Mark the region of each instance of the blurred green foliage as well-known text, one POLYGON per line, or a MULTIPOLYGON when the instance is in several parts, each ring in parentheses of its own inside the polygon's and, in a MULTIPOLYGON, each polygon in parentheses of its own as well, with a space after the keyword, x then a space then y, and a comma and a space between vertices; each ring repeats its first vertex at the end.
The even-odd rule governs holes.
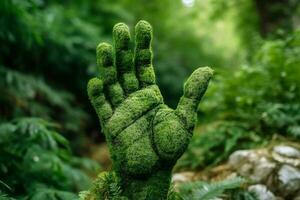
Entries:
POLYGON ((0 66, 0 75, 3 79, 0 79, 0 86, 2 93, 0 100, 1 104, 6 105, 0 109, 3 114, 0 119, 4 120, 7 118, 13 118, 17 116, 32 116, 39 117, 50 120, 53 119, 58 122, 62 121, 61 125, 63 129, 75 132, 79 130, 82 125, 83 121, 87 120, 87 115, 79 106, 78 109, 73 109, 75 101, 74 100, 74 96, 70 93, 66 91, 54 89, 45 83, 42 79, 13 70, 0 66))
POLYGON ((0 124, 0 177, 1 175, 0 191, 4 191, 9 195, 20 198, 29 199, 74 199, 77 192, 90 186, 90 178, 81 170, 93 171, 98 169, 98 164, 90 160, 75 157, 71 154, 68 141, 55 130, 56 125, 39 118, 20 118, 13 121, 0 124))
POLYGON ((89 154, 89 143, 102 140, 97 118, 90 105, 86 93, 86 83, 89 78, 96 75, 95 48, 99 42, 111 42, 111 30, 114 24, 121 21, 129 24, 132 30, 135 23, 144 18, 154 26, 154 66, 156 70, 157 80, 167 104, 174 107, 182 93, 182 83, 196 67, 208 65, 214 68, 216 76, 199 108, 199 125, 196 129, 194 139, 187 152, 178 164, 178 168, 196 168, 219 163, 225 160, 232 151, 243 148, 250 148, 267 143, 274 133, 299 139, 300 135, 299 51, 300 41, 299 26, 300 6, 297 0, 280 1, 276 0, 189 0, 156 0, 150 1, 142 0, 72 0, 1 0, 0 5, 0 128, 0 156, 1 163, 0 196, 25 197, 39 199, 71 198, 89 182, 81 164, 89 166, 89 161, 72 156, 67 147, 70 146, 76 156, 89 154), (43 159, 44 166, 39 162, 32 161, 33 154, 38 154, 39 159, 43 159), (66 139, 71 142, 68 146, 66 139), (58 135, 57 130, 63 135, 58 135))
POLYGON ((214 82, 208 91, 207 97, 201 106, 202 112, 207 113, 207 119, 204 130, 200 130, 201 134, 196 134, 189 149, 179 163, 177 167, 182 167, 186 166, 194 168, 199 167, 204 167, 211 164, 217 164, 225 160, 234 150, 252 148, 258 145, 268 144, 273 134, 280 134, 284 136, 300 139, 300 101, 300 83, 299 79, 300 71, 300 31, 296 31, 283 39, 266 40, 262 43, 260 48, 256 52, 252 61, 245 63, 241 68, 223 71, 221 75, 217 75, 214 82))

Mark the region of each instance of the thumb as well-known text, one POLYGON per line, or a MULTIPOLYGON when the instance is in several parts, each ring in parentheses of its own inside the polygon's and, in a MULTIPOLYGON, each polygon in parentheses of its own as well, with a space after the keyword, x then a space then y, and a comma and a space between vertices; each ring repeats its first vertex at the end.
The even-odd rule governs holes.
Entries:
POLYGON ((176 109, 177 114, 182 120, 186 126, 188 130, 192 130, 194 126, 196 119, 197 107, 208 86, 210 80, 213 74, 213 70, 211 68, 207 67, 202 67, 195 70, 184 84, 184 93, 180 100, 176 109))

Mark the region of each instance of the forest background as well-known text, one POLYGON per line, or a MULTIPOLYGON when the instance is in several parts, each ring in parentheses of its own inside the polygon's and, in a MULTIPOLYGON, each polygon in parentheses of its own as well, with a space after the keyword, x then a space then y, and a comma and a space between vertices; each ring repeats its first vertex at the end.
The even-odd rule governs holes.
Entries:
POLYGON ((177 163, 175 171, 186 170, 198 170, 221 163, 226 160, 231 153, 238 149, 244 149, 267 145, 276 138, 300 141, 300 9, 298 0, 162 0, 114 0, 72 0, 1 0, 0 5, 0 171, 0 194, 1 198, 46 199, 74 199, 79 191, 87 189, 93 179, 100 171, 110 169, 110 162, 98 120, 88 100, 86 89, 87 81, 98 73, 96 66, 95 49, 99 42, 111 42, 111 32, 113 25, 119 22, 126 22, 132 30, 136 22, 142 19, 149 21, 154 28, 154 63, 157 81, 166 102, 170 107, 174 107, 182 94, 182 85, 192 71, 201 66, 211 66, 215 71, 215 75, 205 97, 199 107, 198 124, 195 130, 193 140, 187 151, 177 163))

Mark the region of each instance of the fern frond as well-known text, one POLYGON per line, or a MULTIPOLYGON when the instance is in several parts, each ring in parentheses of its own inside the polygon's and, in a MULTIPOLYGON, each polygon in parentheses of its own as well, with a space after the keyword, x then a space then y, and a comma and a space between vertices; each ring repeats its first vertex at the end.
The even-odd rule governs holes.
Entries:
POLYGON ((37 199, 48 196, 62 196, 69 195, 62 192, 77 192, 88 187, 91 182, 88 176, 83 172, 82 168, 98 169, 93 162, 84 159, 83 162, 86 166, 82 166, 80 158, 72 156, 67 140, 54 129, 57 125, 39 118, 25 118, 19 118, 12 121, 0 124, 0 174, 1 180, 11 187, 7 187, 0 181, 0 186, 4 185, 3 189, 7 193, 16 196, 22 196, 26 197, 31 196, 37 199), (54 191, 45 190, 45 188, 53 188, 54 191))
POLYGON ((39 188, 35 193, 27 198, 25 199, 28 200, 77 200, 78 198, 76 194, 69 192, 52 189, 43 188, 39 188))
MULTIPOLYGON (((4 112, 12 116, 2 116, 6 118, 12 118, 16 116, 35 116, 47 119, 52 119, 55 121, 64 121, 63 128, 69 131, 78 131, 80 126, 88 117, 86 113, 80 108, 74 109, 75 98, 71 93, 64 91, 55 89, 51 87, 42 79, 13 70, 12 70, 7 67, 0 65, 0 77, 4 77, 0 81, 0 89, 2 93, 0 97, 0 102, 6 106, 7 112, 4 112), (58 110, 61 115, 56 115, 58 110)), ((3 118, 0 115, 0 120, 3 118)))
POLYGON ((180 187, 183 197, 186 200, 211 200, 218 197, 223 194, 226 190, 237 188, 241 186, 245 181, 244 179, 239 177, 235 177, 235 178, 228 179, 221 181, 212 183, 200 182, 202 181, 192 183, 188 183, 181 186, 180 187))
POLYGON ((243 189, 238 188, 236 189, 235 189, 231 191, 229 191, 228 198, 226 199, 231 200, 260 200, 256 193, 243 189))
POLYGON ((119 180, 114 172, 101 172, 93 183, 91 188, 87 191, 83 191, 79 193, 80 200, 128 200, 127 198, 121 195, 122 191, 120 185, 119 180))

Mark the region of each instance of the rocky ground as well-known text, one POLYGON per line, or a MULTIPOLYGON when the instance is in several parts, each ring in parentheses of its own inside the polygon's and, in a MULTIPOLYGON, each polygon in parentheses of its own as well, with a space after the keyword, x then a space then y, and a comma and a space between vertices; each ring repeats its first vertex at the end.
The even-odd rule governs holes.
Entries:
POLYGON ((297 144, 291 143, 281 143, 268 148, 249 150, 240 150, 232 153, 228 160, 225 164, 199 172, 187 172, 175 173, 173 177, 173 181, 175 185, 184 182, 188 182, 198 180, 218 180, 234 176, 240 176, 246 178, 248 181, 248 190, 256 193, 261 200, 300 200, 300 148, 297 144))

